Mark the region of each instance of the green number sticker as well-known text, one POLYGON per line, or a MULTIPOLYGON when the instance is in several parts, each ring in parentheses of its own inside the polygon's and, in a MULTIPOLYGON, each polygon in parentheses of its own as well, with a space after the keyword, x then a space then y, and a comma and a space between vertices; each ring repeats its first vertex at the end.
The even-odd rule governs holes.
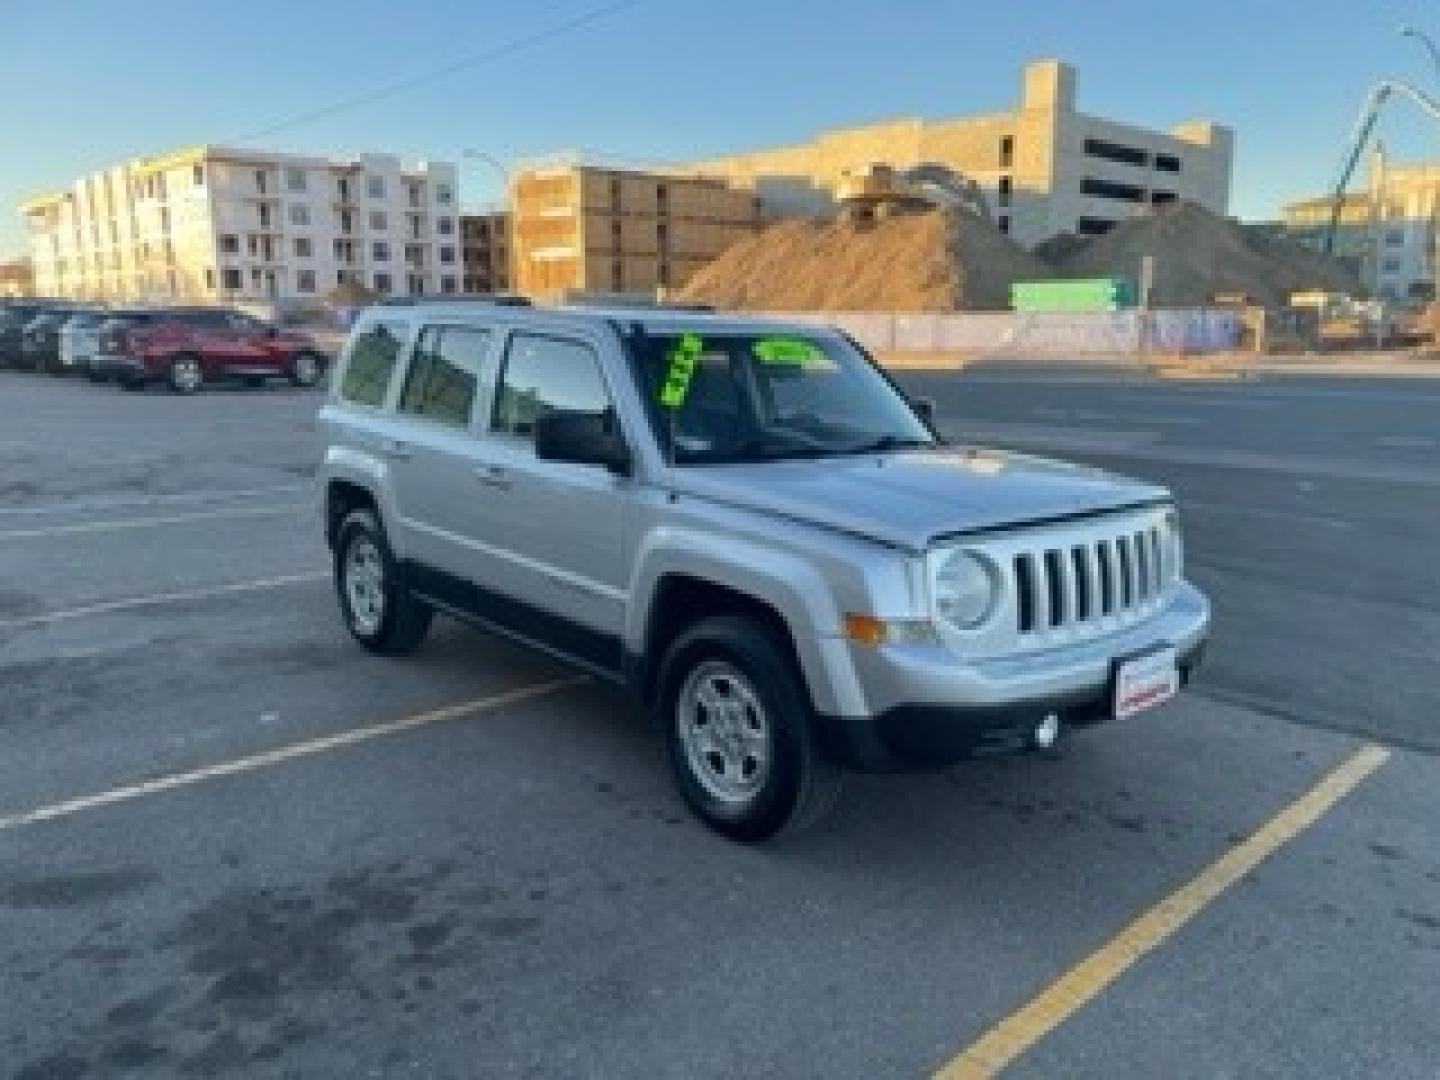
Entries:
POLYGON ((703 341, 697 334, 685 333, 679 340, 669 355, 666 376, 660 392, 660 403, 668 409, 679 409, 684 405, 699 358, 703 350, 703 341))
POLYGON ((824 351, 813 342, 803 339, 774 337, 757 340, 753 346, 753 353, 764 363, 786 365, 823 365, 828 363, 828 358, 824 351))

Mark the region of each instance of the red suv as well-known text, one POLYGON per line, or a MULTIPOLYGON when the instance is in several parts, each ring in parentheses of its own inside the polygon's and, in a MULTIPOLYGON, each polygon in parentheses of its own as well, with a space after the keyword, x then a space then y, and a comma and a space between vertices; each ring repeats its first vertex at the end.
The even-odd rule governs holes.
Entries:
POLYGON ((192 394, 207 381, 240 378, 256 386, 268 378, 286 378, 296 386, 308 387, 320 382, 327 359, 309 336, 267 325, 238 310, 226 308, 180 307, 119 313, 102 327, 99 350, 90 363, 96 378, 116 378, 126 389, 139 389, 151 382, 164 382, 174 393, 192 394))

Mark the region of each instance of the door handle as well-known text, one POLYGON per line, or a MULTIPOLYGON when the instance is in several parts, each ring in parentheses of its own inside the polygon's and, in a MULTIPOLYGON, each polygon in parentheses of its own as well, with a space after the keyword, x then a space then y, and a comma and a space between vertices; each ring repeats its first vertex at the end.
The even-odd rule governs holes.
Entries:
POLYGON ((507 490, 512 484, 512 479, 509 473, 504 467, 497 465, 481 465, 474 468, 473 472, 478 481, 488 486, 507 490))
POLYGON ((399 460, 408 460, 412 455, 411 446, 397 439, 384 439, 381 444, 382 452, 387 456, 399 460))

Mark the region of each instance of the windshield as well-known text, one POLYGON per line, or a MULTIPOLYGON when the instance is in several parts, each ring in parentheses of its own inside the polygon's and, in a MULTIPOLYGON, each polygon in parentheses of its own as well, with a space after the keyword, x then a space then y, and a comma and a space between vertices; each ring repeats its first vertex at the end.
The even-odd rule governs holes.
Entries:
POLYGON ((676 464, 721 464, 879 452, 934 444, 934 437, 898 391, 860 353, 839 339, 819 335, 676 332, 641 336, 631 341, 639 376, 662 445, 676 464))

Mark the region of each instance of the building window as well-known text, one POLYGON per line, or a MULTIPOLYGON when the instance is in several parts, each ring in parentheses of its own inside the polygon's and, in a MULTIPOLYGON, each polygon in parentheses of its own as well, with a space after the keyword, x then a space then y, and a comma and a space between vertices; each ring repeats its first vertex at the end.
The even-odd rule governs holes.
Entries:
POLYGON ((1151 201, 1152 205, 1163 205, 1176 202, 1178 198, 1177 193, 1170 191, 1157 190, 1151 193, 1151 201))
POLYGON ((454 223, 452 218, 446 217, 440 217, 436 219, 436 228, 437 232, 443 235, 452 235, 454 228, 454 223))
POLYGON ((998 220, 998 226, 1001 232, 1007 235, 1010 233, 1011 225, 1011 220, 1009 215, 1001 215, 998 220))
POLYGON ((310 223, 310 217, 309 208, 302 204, 292 204, 289 209, 289 219, 291 224, 297 226, 308 226, 310 223))
POLYGON ((612 291, 619 292, 623 290, 624 279, 623 278, 623 266, 621 261, 617 259, 612 261, 611 268, 611 285, 612 291))
POLYGON ((239 251, 238 237, 233 234, 223 234, 219 236, 219 249, 222 253, 229 254, 237 254, 239 251))
POLYGON ((669 248, 669 227, 667 222, 662 221, 657 223, 657 246, 662 252, 669 248))
POLYGON ((661 215, 668 212, 668 186, 664 183, 658 183, 656 193, 658 211, 661 215))
POLYGON ((453 202, 453 194, 451 188, 447 185, 436 184, 435 189, 435 197, 438 204, 444 206, 450 206, 453 202))
POLYGON ((350 201, 351 195, 349 179, 345 177, 339 177, 337 180, 337 190, 338 196, 341 201, 350 201))
POLYGON ((456 292, 456 279, 452 276, 447 275, 441 277, 441 292, 447 294, 452 294, 456 292))
POLYGON ((1157 170, 1164 171, 1177 174, 1181 172, 1181 162, 1179 158, 1173 155, 1161 154, 1157 154, 1154 165, 1157 170))
POLYGON ((1096 236, 1103 235, 1111 230, 1116 224, 1114 220, 1109 219, 1085 216, 1080 218, 1077 223, 1077 232, 1083 236, 1096 236))
POLYGON ((372 211, 369 216, 369 220, 370 228, 375 231, 382 231, 386 230, 388 226, 387 217, 385 213, 381 211, 372 211))
POLYGON ((378 273, 374 275, 374 287, 377 292, 388 294, 391 290, 392 286, 391 277, 388 273, 378 273))
POLYGON ((297 291, 303 293, 314 293, 316 289, 316 284, 315 271, 308 269, 302 269, 297 272, 297 291))
POLYGON ((205 182, 204 164, 195 164, 192 168, 192 183, 196 186, 203 186, 205 182))
POLYGON ((285 173, 287 189, 292 192, 302 192, 306 190, 306 178, 304 169, 299 167, 287 167, 285 173))
POLYGON ((421 193, 419 185, 414 183, 407 183, 406 186, 408 203, 411 208, 418 208, 421 206, 421 193))
POLYGON ((662 288, 670 286, 670 267, 667 261, 661 260, 658 265, 657 276, 657 284, 662 288))
POLYGON ((222 284, 225 289, 230 290, 239 290, 242 286, 242 281, 240 269, 232 267, 227 267, 222 269, 222 284))
POLYGON ((1094 138, 1086 138, 1083 144, 1084 155, 1104 160, 1140 167, 1148 166, 1151 158, 1146 151, 1094 138))
POLYGON ((385 196, 385 191, 384 178, 377 175, 372 175, 367 177, 366 183, 368 196, 373 199, 383 199, 385 196))
POLYGON ((382 242, 376 242, 372 244, 372 258, 376 261, 389 261, 390 253, 388 243, 382 242))
POLYGON ((205 288, 208 290, 213 290, 215 278, 213 268, 207 266, 204 272, 205 288))
POLYGON ((453 264, 455 255, 455 249, 450 246, 442 246, 438 249, 439 253, 439 261, 444 264, 453 264))
POLYGON ((621 209, 621 198, 622 192, 620 179, 617 177, 612 177, 609 182, 610 202, 611 210, 618 213, 621 209))
POLYGON ((1384 242, 1386 247, 1403 247, 1405 242, 1405 236, 1403 230, 1388 230, 1385 235, 1384 242))
POLYGON ((297 258, 310 258, 313 254, 313 243, 311 239, 303 237, 299 237, 294 240, 294 253, 297 258))
POLYGON ((1145 192, 1141 187, 1102 180, 1091 176, 1087 176, 1082 179, 1081 190, 1083 195, 1100 198, 1136 203, 1145 203, 1145 192))
POLYGON ((998 186, 998 202, 1001 207, 1007 207, 1011 205, 1013 186, 1012 177, 1005 176, 1000 178, 998 186))
POLYGON ((999 151, 999 164, 1001 168, 1009 168, 1013 166, 1014 152, 1014 140, 1013 136, 1005 136, 1000 140, 999 151))
POLYGON ((263 170, 256 170, 254 175, 256 191, 261 194, 267 193, 268 187, 268 178, 267 173, 263 170))
POLYGON ((259 252, 258 236, 251 234, 247 236, 247 252, 252 257, 258 256, 259 252))

